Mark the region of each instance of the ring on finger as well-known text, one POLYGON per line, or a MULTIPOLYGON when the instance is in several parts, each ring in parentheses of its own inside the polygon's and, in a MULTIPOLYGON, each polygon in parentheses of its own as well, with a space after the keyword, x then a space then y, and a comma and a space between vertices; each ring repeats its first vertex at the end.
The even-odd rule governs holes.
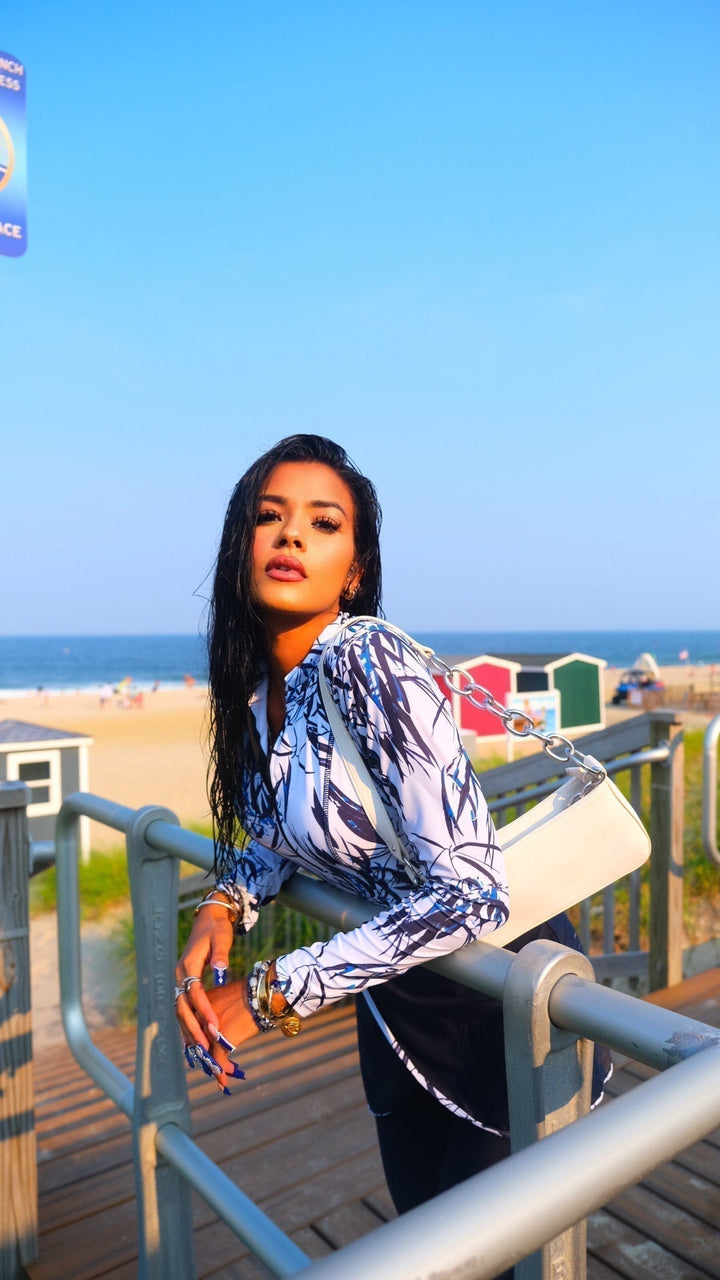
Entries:
POLYGON ((174 991, 174 1003, 177 1004, 178 999, 185 994, 184 986, 175 986, 174 991))
POLYGON ((189 976, 184 979, 182 985, 184 994, 187 994, 191 985, 202 980, 197 976, 189 976))

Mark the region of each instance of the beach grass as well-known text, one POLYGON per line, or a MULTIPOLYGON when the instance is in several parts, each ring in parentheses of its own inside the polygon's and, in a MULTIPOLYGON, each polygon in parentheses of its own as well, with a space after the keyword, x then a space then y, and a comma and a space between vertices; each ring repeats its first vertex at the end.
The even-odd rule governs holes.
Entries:
MULTIPOLYGON (((130 889, 125 848, 119 844, 115 848, 91 851, 90 859, 86 862, 80 861, 78 872, 81 921, 98 920, 109 911, 122 905, 129 905, 130 889)), ((30 914, 34 915, 55 910, 57 903, 56 867, 52 866, 30 879, 30 914)), ((209 822, 187 823, 187 829, 207 837, 212 837, 212 826, 209 822)), ((194 865, 182 862, 180 866, 180 875, 187 875, 198 871, 194 865)))

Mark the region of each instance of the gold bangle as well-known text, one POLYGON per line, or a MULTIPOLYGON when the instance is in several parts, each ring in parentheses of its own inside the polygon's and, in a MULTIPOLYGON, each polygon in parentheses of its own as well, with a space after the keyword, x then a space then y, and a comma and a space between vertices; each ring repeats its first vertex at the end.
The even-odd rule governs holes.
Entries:
POLYGON ((289 1005, 277 984, 277 979, 273 979, 268 990, 268 976, 270 964, 258 975, 257 990, 257 1002, 262 1017, 278 1027, 285 1036, 293 1037, 299 1034, 302 1028, 302 1021, 289 1005), (285 1001, 285 1010, 279 1013, 274 1012, 272 1008, 272 994, 280 994, 285 1001))
POLYGON ((223 907, 228 911, 231 924, 234 926, 237 922, 239 918, 239 913, 234 905, 221 899, 211 897, 207 897, 196 905, 193 913, 194 917, 198 915, 199 911, 204 907, 208 905, 218 905, 223 907))

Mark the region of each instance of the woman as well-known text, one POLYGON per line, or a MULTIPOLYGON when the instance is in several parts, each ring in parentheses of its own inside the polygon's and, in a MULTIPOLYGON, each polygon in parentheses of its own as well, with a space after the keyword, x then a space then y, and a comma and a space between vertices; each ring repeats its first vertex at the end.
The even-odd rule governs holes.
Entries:
MULTIPOLYGON (((288 1034, 298 1030, 304 1017, 350 993, 357 996, 359 1046, 366 1094, 375 1117, 386 1176, 397 1210, 403 1212, 509 1154, 501 1004, 419 966, 483 936, 504 922, 509 911, 502 856, 481 792, 445 699, 417 652, 379 622, 336 629, 346 615, 376 615, 380 608, 379 508, 373 487, 336 444, 318 436, 300 435, 283 440, 255 463, 237 485, 228 509, 218 557, 211 614, 210 665, 212 768, 211 800, 216 832, 216 885, 197 910, 193 930, 176 970, 177 1010, 190 1066, 197 1061, 224 1088, 241 1071, 230 1061, 229 1048, 278 1025, 288 1034), (264 962, 245 981, 224 983, 234 928, 244 933, 298 865, 377 905, 377 914, 362 927, 264 962), (318 687, 319 663, 323 666, 339 709, 385 803, 406 855, 407 866, 392 855, 373 829, 355 794, 327 722, 318 687), (199 978, 210 964, 218 986, 206 992, 199 978), (239 824, 248 840, 236 845, 239 824)), ((531 934, 580 945, 564 916, 531 934)), ((412 539, 408 559, 420 551, 412 539)))

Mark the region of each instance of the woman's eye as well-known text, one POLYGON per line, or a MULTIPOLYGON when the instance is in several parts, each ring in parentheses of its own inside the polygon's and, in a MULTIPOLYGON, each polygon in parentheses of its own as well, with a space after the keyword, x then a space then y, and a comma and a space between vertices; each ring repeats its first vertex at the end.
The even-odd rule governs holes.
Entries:
POLYGON ((328 516, 319 516, 313 521, 314 527, 326 532, 335 532, 339 530, 340 526, 339 522, 328 516))
POLYGON ((259 525, 267 524, 280 518, 278 512, 270 509, 260 510, 258 514, 256 523, 259 525))

